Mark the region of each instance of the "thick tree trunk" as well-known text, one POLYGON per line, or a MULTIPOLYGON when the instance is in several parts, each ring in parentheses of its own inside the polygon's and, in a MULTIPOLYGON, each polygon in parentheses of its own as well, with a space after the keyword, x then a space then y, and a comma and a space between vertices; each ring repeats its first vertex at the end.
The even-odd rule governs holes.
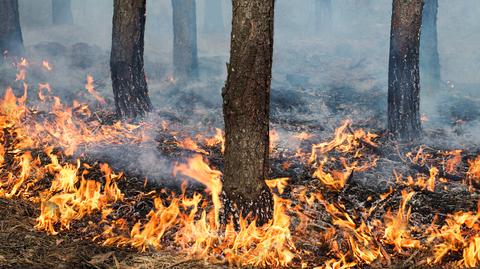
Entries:
POLYGON ((317 33, 327 33, 331 31, 332 25, 332 0, 315 0, 315 25, 317 33))
POLYGON ((270 91, 273 45, 274 13, 274 0, 233 0, 233 14, 231 39, 230 62, 228 66, 228 78, 222 94, 224 102, 223 106, 226 142, 225 149, 224 194, 226 216, 238 217, 240 212, 244 216, 251 214, 257 218, 260 225, 272 217, 272 196, 264 180, 268 178, 269 138, 269 99, 270 91))
POLYGON ((133 118, 145 115, 145 113, 151 110, 151 103, 148 94, 148 90, 144 70, 144 40, 146 5, 146 0, 114 0, 114 8, 112 38, 112 46, 110 62, 113 91, 114 93, 116 110, 118 115, 125 118, 133 118))
POLYGON ((198 76, 198 63, 197 40, 196 11, 196 5, 195 0, 172 0, 173 16, 173 29, 174 33, 173 50, 173 55, 174 75, 177 80, 183 80, 195 78, 198 76))
POLYGON ((24 52, 22 33, 20 25, 19 17, 18 0, 1 0, 0 3, 0 61, 2 64, 4 56, 21 56, 24 52))
POLYGON ((419 69, 419 54, 420 32, 423 4, 423 0, 393 0, 393 6, 391 26, 388 91, 388 131, 396 138, 404 140, 410 140, 418 137, 421 131, 419 107, 420 78, 419 69))
POLYGON ((421 83, 422 89, 428 93, 433 93, 438 91, 440 87, 440 64, 438 48, 437 31, 437 22, 438 0, 425 0, 425 5, 423 10, 422 23, 420 47, 420 61, 421 83))
POLYGON ((204 33, 223 33, 225 30, 222 8, 222 0, 204 0, 204 33))
POLYGON ((52 0, 52 12, 53 24, 57 25, 72 24, 73 24, 73 17, 71 7, 71 0, 52 0))

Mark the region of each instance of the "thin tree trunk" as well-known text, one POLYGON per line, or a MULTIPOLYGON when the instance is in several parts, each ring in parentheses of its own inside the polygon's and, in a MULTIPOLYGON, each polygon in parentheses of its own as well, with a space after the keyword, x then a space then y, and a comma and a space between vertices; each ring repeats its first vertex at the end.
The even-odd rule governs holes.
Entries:
POLYGON ((151 103, 148 94, 148 90, 144 70, 144 40, 146 5, 146 0, 114 0, 114 8, 112 38, 112 46, 110 62, 112 82, 116 109, 118 116, 126 118, 133 118, 145 115, 145 113, 151 110, 151 103))
POLYGON ((57 25, 72 24, 73 24, 73 17, 71 7, 71 0, 52 0, 52 12, 53 24, 57 25))
POLYGON ((172 0, 173 16, 173 29, 174 33, 173 50, 173 55, 174 75, 177 80, 183 80, 195 78, 198 76, 198 63, 197 40, 196 11, 196 5, 195 0, 172 0))
POLYGON ((204 0, 204 33, 223 33, 225 30, 222 8, 221 0, 204 0))
POLYGON ((330 32, 332 27, 332 1, 330 0, 315 0, 315 28, 318 33, 321 33, 330 32))
POLYGON ((388 91, 388 131, 396 138, 404 140, 411 140, 419 136, 421 129, 419 107, 420 78, 419 67, 419 57, 420 31, 422 16, 423 0, 393 0, 393 6, 391 26, 388 91))
POLYGON ((440 64, 438 48, 437 27, 437 22, 438 0, 425 0, 425 4, 423 12, 420 47, 420 60, 421 82, 422 89, 429 93, 433 93, 438 91, 440 87, 440 64))
POLYGON ((251 214, 257 218, 259 224, 263 223, 272 217, 272 196, 264 180, 268 178, 269 138, 269 105, 273 46, 274 12, 274 0, 233 0, 233 14, 231 39, 230 62, 228 66, 228 78, 222 94, 224 102, 223 106, 226 141, 225 148, 224 195, 225 203, 225 215, 238 217, 240 211, 243 216, 251 214))
POLYGON ((2 63, 4 56, 22 56, 24 52, 22 33, 19 18, 18 0, 1 0, 0 3, 0 63, 2 63))

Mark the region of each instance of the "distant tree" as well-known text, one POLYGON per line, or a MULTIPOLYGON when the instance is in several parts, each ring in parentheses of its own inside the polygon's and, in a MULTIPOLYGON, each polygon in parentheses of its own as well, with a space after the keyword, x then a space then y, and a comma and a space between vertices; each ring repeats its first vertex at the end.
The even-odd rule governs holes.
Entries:
POLYGON ((437 22, 438 0, 425 0, 422 19, 421 37, 420 46, 420 61, 421 83, 422 89, 430 93, 437 92, 440 87, 440 64, 438 48, 437 27, 437 22))
POLYGON ((114 8, 112 38, 112 45, 110 61, 112 83, 115 101, 116 111, 120 117, 129 118, 133 118, 145 115, 146 112, 150 111, 152 106, 148 95, 148 91, 146 79, 144 71, 144 36, 146 16, 146 0, 114 0, 114 8))
POLYGON ((4 62, 3 61, 4 55, 15 56, 21 56, 24 52, 22 33, 19 18, 18 0, 1 0, 0 3, 0 63, 4 62))
POLYGON ((204 32, 209 33, 221 33, 225 31, 222 8, 222 0, 204 0, 204 32))
POLYGON ((316 31, 320 33, 323 33, 331 31, 332 23, 332 0, 315 0, 315 21, 316 31))
POLYGON ((173 50, 173 55, 174 75, 177 80, 182 80, 194 78, 198 77, 198 63, 197 40, 196 9, 196 4, 195 0, 172 0, 173 16, 173 29, 174 33, 173 50))
POLYGON ((272 217, 273 207, 272 196, 264 180, 268 178, 269 140, 269 107, 272 61, 274 25, 274 0, 233 0, 233 12, 230 57, 230 63, 228 67, 228 77, 222 93, 226 143, 224 156, 225 160, 224 181, 225 212, 227 216, 239 216, 240 212, 245 216, 249 214, 257 218, 260 225, 272 217))
POLYGON ((419 95, 420 89, 419 58, 420 30, 422 19, 423 0, 394 0, 392 13, 390 43, 389 69, 388 84, 388 131, 396 138, 404 140, 410 140, 418 137, 421 131, 419 104, 420 99, 419 95))
POLYGON ((69 24, 73 24, 73 17, 71 7, 71 0, 52 0, 52 12, 53 24, 58 25, 69 24))

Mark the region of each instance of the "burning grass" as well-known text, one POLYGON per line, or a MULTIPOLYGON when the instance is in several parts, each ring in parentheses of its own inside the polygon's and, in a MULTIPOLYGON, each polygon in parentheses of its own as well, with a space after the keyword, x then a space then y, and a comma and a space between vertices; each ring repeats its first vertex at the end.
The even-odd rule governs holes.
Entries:
MULTIPOLYGON (((351 121, 345 121, 335 132, 331 141, 307 144, 318 139, 314 133, 300 132, 285 139, 276 131, 271 132, 272 162, 276 168, 267 184, 274 194, 274 217, 268 224, 258 227, 254 220, 240 219, 239 223, 221 221, 222 209, 221 193, 222 189, 221 156, 224 148, 222 130, 216 129, 213 137, 200 135, 190 137, 182 134, 182 130, 173 130, 168 122, 162 122, 156 138, 149 137, 146 131, 155 127, 147 123, 106 122, 85 105, 75 102, 70 106, 47 94, 45 84, 38 86, 38 109, 28 105, 29 84, 25 81, 29 63, 25 59, 17 65, 17 79, 24 93, 18 98, 12 89, 7 89, 0 103, 1 146, 0 153, 1 170, 0 195, 7 205, 3 211, 20 202, 31 210, 21 226, 8 224, 1 232, 14 231, 13 227, 33 228, 44 233, 29 231, 29 235, 46 238, 49 245, 56 239, 56 248, 70 236, 100 253, 89 253, 88 265, 102 267, 125 265, 152 267, 172 265, 153 253, 178 253, 168 260, 184 261, 181 255, 210 263, 260 267, 381 268, 395 265, 425 267, 438 265, 456 267, 476 267, 480 265, 480 210, 478 206, 479 157, 464 150, 444 151, 422 147, 403 153, 381 135, 354 129, 351 121), (156 141, 167 156, 176 156, 171 172, 177 179, 197 182, 202 188, 191 188, 192 184, 185 183, 177 190, 162 188, 134 178, 128 171, 115 171, 107 164, 91 158, 81 151, 93 145, 131 144, 139 146, 156 141), (388 192, 379 192, 358 184, 355 177, 392 177, 388 192), (288 151, 279 150, 281 139, 301 141, 299 148, 288 151), (393 167, 390 174, 376 172, 381 165, 393 167), (298 173, 300 167, 302 177, 286 177, 282 174, 298 173)), ((95 90, 92 77, 88 76, 85 88, 101 105, 106 102, 95 90)), ((0 262, 8 265, 14 247, 8 245, 6 254, 0 253, 0 262)), ((86 262, 72 257, 71 264, 86 262)), ((55 262, 35 259, 39 264, 55 262)), ((24 246, 30 249, 43 246, 24 246)), ((59 251, 67 251, 73 244, 59 251)))

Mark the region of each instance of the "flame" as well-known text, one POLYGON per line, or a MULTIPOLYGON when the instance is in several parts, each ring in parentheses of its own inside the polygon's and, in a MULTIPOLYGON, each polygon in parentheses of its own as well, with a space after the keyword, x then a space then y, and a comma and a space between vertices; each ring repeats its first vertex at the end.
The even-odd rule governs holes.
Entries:
POLYGON ((42 62, 42 66, 45 70, 50 71, 54 70, 53 69, 49 62, 47 60, 43 60, 42 62))
POLYGON ((219 222, 219 211, 221 207, 220 194, 221 194, 222 186, 221 178, 222 174, 221 172, 216 170, 212 170, 207 163, 205 163, 201 155, 196 155, 188 161, 188 164, 179 164, 173 168, 173 174, 175 175, 179 173, 185 176, 192 178, 201 183, 207 187, 207 191, 211 192, 215 213, 215 221, 218 226, 219 222))
POLYGON ((323 161, 322 160, 312 176, 318 179, 326 186, 330 188, 335 190, 339 190, 343 189, 347 181, 355 169, 355 165, 352 167, 345 167, 347 172, 335 171, 335 170, 331 173, 324 172, 324 165, 328 162, 326 157, 323 161))
POLYGON ((213 147, 219 144, 221 145, 221 152, 224 153, 225 147, 225 142, 224 135, 222 130, 218 128, 216 128, 216 135, 210 138, 205 138, 204 141, 207 146, 212 147, 213 147))
POLYGON ((277 148, 278 143, 280 139, 280 137, 278 131, 274 129, 271 129, 269 133, 269 148, 271 153, 276 146, 277 148))
POLYGON ((94 80, 93 76, 89 75, 87 75, 86 80, 85 88, 100 104, 105 105, 106 103, 105 99, 95 90, 94 84, 94 80))
POLYGON ((276 178, 278 179, 265 180, 265 181, 267 185, 270 189, 277 189, 279 194, 283 194, 283 193, 285 189, 288 184, 289 178, 276 178))
POLYGON ((43 90, 47 90, 49 94, 50 93, 52 92, 52 89, 49 83, 39 83, 38 86, 38 96, 41 101, 45 101, 46 99, 45 94, 44 96, 43 90))
POLYGON ((409 221, 411 212, 411 208, 406 209, 406 205, 416 192, 409 192, 409 194, 406 190, 402 190, 402 201, 397 213, 395 217, 388 209, 385 219, 386 226, 384 236, 384 242, 388 244, 394 245, 396 252, 403 253, 403 248, 420 248, 420 241, 418 240, 412 239, 409 231, 408 226, 409 221))
POLYGON ((462 253, 462 259, 458 261, 458 265, 465 267, 476 267, 480 265, 480 256, 478 251, 480 248, 479 233, 480 235, 480 200, 477 208, 477 212, 457 212, 452 215, 448 215, 445 221, 445 224, 440 227, 433 225, 429 229, 429 234, 427 241, 436 245, 433 248, 433 256, 426 261, 431 264, 438 264, 450 253, 462 253))
POLYGON ((200 146, 194 141, 189 137, 186 138, 180 141, 177 141, 178 146, 184 149, 199 153, 207 155, 209 154, 208 152, 200 148, 200 146))
POLYGON ((449 173, 455 173, 458 167, 462 160, 461 156, 462 150, 453 150, 455 151, 447 152, 447 155, 451 156, 445 163, 445 171, 449 173))
POLYGON ((480 155, 474 160, 470 160, 468 161, 469 165, 469 169, 468 170, 467 175, 470 180, 475 181, 478 183, 480 183, 480 155))

